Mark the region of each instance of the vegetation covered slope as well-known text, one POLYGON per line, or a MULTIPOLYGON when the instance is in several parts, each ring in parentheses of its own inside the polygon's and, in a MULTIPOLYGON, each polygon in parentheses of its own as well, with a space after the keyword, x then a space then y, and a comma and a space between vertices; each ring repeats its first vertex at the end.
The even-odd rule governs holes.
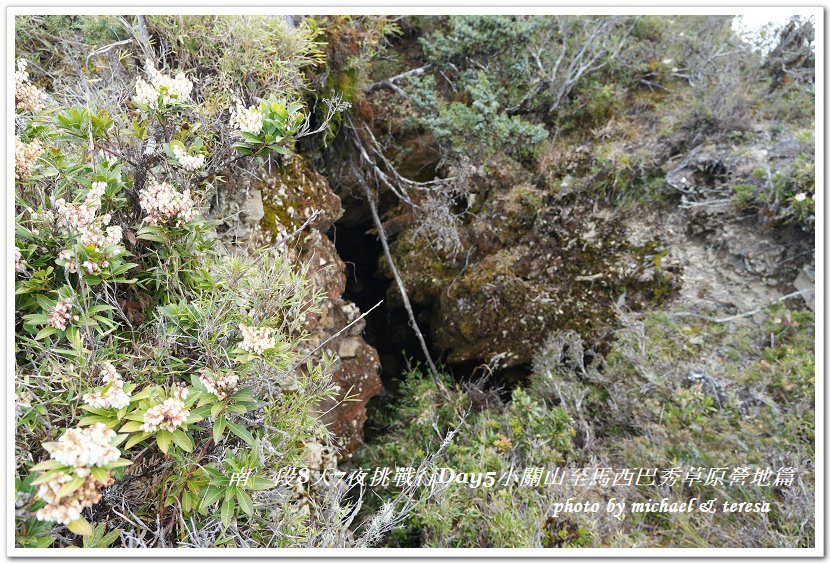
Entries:
POLYGON ((813 286, 815 204, 812 22, 795 18, 769 37, 762 52, 734 32, 729 17, 423 16, 418 17, 26 16, 16 22, 15 169, 15 543, 22 547, 364 547, 806 547, 814 545, 814 317, 806 299, 813 286), (338 225, 383 237, 389 254, 377 257, 377 278, 388 280, 387 305, 410 308, 410 330, 422 325, 440 369, 408 369, 395 397, 377 408, 371 438, 350 463, 331 431, 346 427, 350 450, 359 447, 365 403, 376 389, 377 354, 360 339, 360 312, 340 299, 346 276, 326 231, 341 213, 340 197, 346 212, 338 225), (339 467, 412 467, 419 476, 437 466, 510 478, 496 486, 392 487, 376 492, 323 481, 339 467), (570 497, 599 504, 714 497, 728 503, 771 504, 768 513, 562 513, 556 505, 570 497), (331 378, 345 371, 370 390, 357 397, 331 378), (626 468, 653 470, 654 484, 626 484, 626 468), (350 418, 326 427, 325 415, 345 399, 350 418), (564 481, 540 487, 536 471, 561 470, 564 481), (476 366, 472 378, 453 378, 459 365, 476 366), (336 353, 314 354, 337 335, 336 353), (614 480, 594 479, 596 468, 612 470, 614 480), (706 476, 721 469, 728 485, 706 476))
MULTIPOLYGON (((297 138, 326 130, 328 121, 312 131, 303 99, 306 69, 320 61, 317 31, 306 24, 294 28, 281 18, 211 17, 31 17, 17 18, 16 129, 15 393, 16 543, 23 547, 295 546, 321 543, 321 530, 310 523, 308 503, 274 479, 283 468, 304 464, 309 444, 330 443, 331 435, 319 416, 319 405, 335 396, 329 358, 313 358, 309 328, 322 298, 309 281, 313 276, 283 244, 248 253, 232 251, 218 239, 212 204, 231 175, 244 174, 246 160, 281 167, 293 154, 297 138)), ((327 505, 339 523, 335 497, 327 505)), ((331 102, 330 117, 342 108, 331 102)))
POLYGON ((461 472, 518 472, 517 481, 492 488, 453 483, 433 498, 388 543, 400 546, 808 547, 814 545, 814 349, 813 317, 804 300, 813 286, 797 281, 813 267, 815 204, 810 22, 794 20, 769 39, 766 55, 735 34, 726 17, 459 17, 411 19, 364 89, 373 106, 373 122, 358 125, 354 143, 374 158, 379 169, 366 172, 405 193, 387 194, 387 222, 396 226, 392 254, 413 300, 430 311, 430 333, 447 364, 481 363, 487 381, 453 383, 414 369, 396 399, 387 405, 357 463, 372 467, 391 459, 411 462, 437 446, 447 432, 460 427, 441 464, 461 472), (673 471, 753 467, 799 468, 796 485, 762 487, 700 482, 677 486, 611 487, 592 481, 595 469, 658 468, 658 484, 673 471), (630 503, 663 498, 682 501, 693 497, 770 504, 769 514, 630 514, 622 520, 594 514, 557 514, 556 503, 571 497, 605 506, 610 497, 630 503), (561 468, 568 474, 562 486, 520 486, 524 469, 561 468), (522 381, 500 379, 508 366, 526 366, 531 375, 522 381))

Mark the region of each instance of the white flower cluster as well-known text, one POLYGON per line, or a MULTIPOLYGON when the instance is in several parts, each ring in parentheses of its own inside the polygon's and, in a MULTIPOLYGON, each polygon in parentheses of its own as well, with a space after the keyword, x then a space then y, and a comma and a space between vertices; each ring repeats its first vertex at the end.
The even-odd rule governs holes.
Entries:
POLYGON ((15 136, 15 179, 21 180, 29 177, 37 160, 44 151, 43 146, 40 141, 36 139, 30 143, 22 142, 18 136, 15 136))
POLYGON ((240 345, 240 348, 258 354, 262 354, 265 350, 276 346, 276 342, 273 334, 275 329, 267 327, 257 328, 251 327, 240 323, 239 327, 243 335, 243 341, 240 345))
MULTIPOLYGON (((48 324, 51 326, 60 330, 65 330, 68 322, 73 318, 72 312, 72 304, 70 299, 65 299, 59 302, 50 310, 48 324)), ((74 319, 78 321, 78 316, 75 314, 74 319)))
POLYGON ((49 503, 37 511, 36 516, 38 520, 56 522, 67 525, 71 522, 80 518, 83 508, 94 505, 101 500, 102 496, 99 487, 112 485, 114 481, 110 472, 106 473, 110 476, 106 483, 101 483, 90 475, 86 476, 86 481, 76 490, 68 495, 58 496, 62 486, 74 477, 62 472, 58 472, 48 481, 40 485, 38 491, 38 497, 49 503))
MULTIPOLYGON (((59 226, 64 233, 70 235, 76 235, 82 245, 94 247, 96 251, 104 251, 110 257, 120 253, 119 245, 123 235, 121 226, 107 226, 112 218, 110 214, 98 216, 106 186, 106 182, 94 182, 82 204, 69 203, 62 198, 56 200, 54 206, 57 213, 59 226)), ((64 249, 58 254, 58 259, 64 262, 64 268, 68 271, 73 272, 78 271, 79 266, 73 257, 73 253, 68 249, 64 249)), ((88 259, 80 265, 90 274, 97 274, 110 264, 105 258, 99 264, 88 259)))
POLYGON ((174 77, 163 74, 155 68, 152 61, 148 59, 145 62, 146 71, 150 79, 150 84, 139 77, 136 82, 136 95, 132 98, 137 102, 147 106, 153 110, 158 109, 160 97, 163 105, 168 106, 180 103, 184 103, 189 100, 193 84, 181 71, 174 77))
POLYGON ((117 434, 99 422, 85 429, 68 429, 57 442, 44 443, 44 448, 50 452, 51 458, 74 468, 75 477, 86 478, 80 488, 68 494, 60 495, 62 486, 73 479, 73 475, 62 472, 58 472, 48 481, 39 485, 38 496, 47 502, 46 506, 37 511, 37 520, 59 522, 66 525, 80 517, 82 508, 95 504, 101 499, 100 486, 110 486, 114 481, 107 471, 108 480, 103 483, 91 475, 90 467, 106 465, 120 459, 120 451, 110 444, 117 434))
POLYGON ((140 428, 143 432, 154 432, 160 428, 167 430, 171 432, 185 422, 190 413, 185 407, 184 401, 188 395, 188 391, 181 383, 173 392, 171 397, 167 399, 162 403, 150 408, 144 415, 144 422, 140 428))
POLYGON ((794 196, 795 201, 800 202, 804 202, 807 198, 807 197, 806 193, 800 192, 794 196))
POLYGON ((52 458, 57 460, 66 465, 76 468, 81 476, 88 474, 88 466, 102 466, 116 461, 120 456, 119 450, 110 444, 116 433, 105 425, 101 423, 96 423, 84 429, 69 429, 59 438, 58 442, 43 444, 50 453, 52 458))
POLYGON ((106 188, 106 184, 102 182, 97 182, 92 184, 91 188, 82 204, 77 204, 68 202, 64 199, 60 198, 55 201, 55 208, 61 221, 60 225, 64 232, 68 234, 76 231, 80 233, 94 223, 97 212, 101 206, 101 199, 106 188))
POLYGON ((34 85, 29 82, 29 74, 26 69, 28 63, 23 59, 19 59, 17 63, 17 70, 15 73, 15 100, 16 108, 31 112, 36 112, 42 108, 46 97, 44 93, 34 85))
POLYGON ((231 108, 231 114, 230 125, 235 128, 240 132, 245 132, 257 135, 261 132, 263 125, 263 117, 261 112, 255 105, 249 108, 245 108, 241 101, 237 99, 235 106, 231 108))
POLYGON ((139 192, 139 201, 141 208, 149 215, 143 220, 153 225, 158 225, 175 221, 177 227, 191 220, 194 216, 194 207, 189 188, 180 193, 170 184, 164 182, 160 183, 152 183, 139 192))
POLYGON ((205 160, 205 155, 203 154, 189 155, 185 149, 178 145, 173 145, 171 150, 175 155, 178 162, 185 170, 194 171, 204 166, 205 160))
POLYGON ((120 409, 129 405, 130 401, 130 395, 124 391, 124 382, 114 366, 111 362, 104 362, 102 366, 102 377, 105 383, 109 384, 107 389, 102 392, 87 393, 81 398, 90 406, 104 409, 111 408, 120 409))
POLYGON ((230 394, 234 392, 238 386, 239 382, 239 376, 234 372, 228 372, 219 377, 214 373, 203 367, 200 371, 199 379, 206 388, 210 392, 217 396, 220 400, 225 398, 230 394))

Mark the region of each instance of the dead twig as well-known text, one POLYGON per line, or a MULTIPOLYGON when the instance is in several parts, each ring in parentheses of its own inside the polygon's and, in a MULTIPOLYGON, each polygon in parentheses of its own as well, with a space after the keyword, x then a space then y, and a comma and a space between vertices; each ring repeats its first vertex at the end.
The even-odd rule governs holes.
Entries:
POLYGON ((402 299, 403 304, 409 318, 409 323, 419 342, 431 372, 437 384, 446 395, 447 391, 441 380, 439 372, 431 357, 424 338, 417 324, 405 286, 392 258, 384 228, 378 214, 374 198, 367 182, 361 172, 354 167, 354 173, 365 194, 384 252, 402 299))
POLYGON ((804 289, 783 296, 777 299, 772 301, 766 305, 741 313, 724 317, 713 317, 691 312, 682 312, 670 313, 670 317, 688 317, 697 318, 711 322, 719 323, 723 323, 742 318, 752 316, 778 303, 804 294, 815 290, 811 289, 804 289))
POLYGON ((432 69, 433 65, 429 64, 418 68, 412 69, 389 78, 385 80, 374 83, 366 87, 364 90, 367 94, 382 89, 389 89, 407 100, 409 98, 408 94, 395 84, 398 81, 422 75, 432 69))

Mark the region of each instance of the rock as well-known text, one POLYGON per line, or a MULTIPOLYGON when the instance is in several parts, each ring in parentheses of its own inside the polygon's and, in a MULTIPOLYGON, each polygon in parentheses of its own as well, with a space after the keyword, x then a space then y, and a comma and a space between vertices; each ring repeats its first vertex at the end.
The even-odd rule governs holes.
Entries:
MULTIPOLYGON (((319 313, 306 316, 306 329, 309 333, 309 351, 342 331, 343 335, 327 343, 311 360, 322 361, 324 356, 336 358, 330 368, 333 382, 339 389, 337 397, 318 406, 319 412, 334 435, 343 455, 347 455, 362 443, 366 402, 380 392, 379 363, 377 352, 363 340, 361 334, 366 322, 358 321, 347 330, 343 329, 362 314, 357 307, 343 299, 346 284, 345 265, 338 255, 334 245, 324 234, 343 213, 340 199, 332 190, 325 177, 315 172, 301 157, 296 156, 282 166, 260 167, 247 174, 233 174, 239 182, 225 184, 219 194, 219 204, 213 216, 226 218, 224 229, 218 229, 220 241, 229 253, 255 250, 297 231, 309 218, 314 217, 292 242, 289 254, 308 270, 308 280, 314 291, 322 293, 319 313)), ((302 373, 296 373, 279 383, 282 387, 296 388, 302 373)), ((313 454, 316 446, 309 446, 313 454)))
POLYGON ((778 143, 769 149, 768 154, 770 158, 794 158, 801 152, 802 148, 801 143, 795 140, 787 140, 778 143))
POLYGON ((381 383, 379 375, 380 363, 377 351, 361 339, 354 356, 350 358, 341 358, 340 367, 333 373, 333 379, 338 385, 340 390, 335 398, 322 404, 319 408, 328 427, 338 438, 344 454, 348 455, 356 450, 363 442, 363 426, 366 420, 366 405, 368 400, 380 393, 381 383))
POLYGON ((793 284, 796 290, 801 292, 806 305, 810 308, 810 310, 815 312, 815 269, 805 266, 799 273, 793 284))
POLYGON ((338 355, 342 358, 352 358, 356 356, 362 342, 362 338, 350 336, 351 337, 342 338, 339 344, 338 351, 338 355))
POLYGON ((323 464, 322 457, 323 449, 323 445, 317 442, 310 442, 305 444, 305 453, 304 462, 309 469, 314 470, 319 470, 323 464))
MULTIPOLYGON (((636 309, 659 302, 672 293, 675 266, 667 262, 655 267, 663 248, 659 241, 652 240, 637 247, 626 240, 620 217, 597 206, 593 198, 580 191, 553 197, 530 182, 531 172, 507 165, 493 165, 493 174, 481 179, 483 184, 473 189, 483 195, 478 210, 459 227, 459 235, 466 247, 455 256, 439 257, 414 229, 405 229, 392 243, 393 256, 413 302, 431 310, 430 329, 433 344, 445 352, 447 363, 484 362, 505 352, 503 367, 529 363, 549 332, 566 328, 578 331, 587 338, 598 337, 616 317, 613 305, 625 290, 627 305, 636 309)), ((388 302, 397 302, 394 286, 387 294, 388 302)))
MULTIPOLYGON (((343 337, 328 344, 324 349, 329 353, 337 353, 339 360, 332 373, 332 380, 340 388, 336 397, 320 405, 319 410, 330 430, 336 435, 345 454, 352 452, 362 443, 363 425, 366 419, 365 404, 380 392, 381 384, 379 376, 380 363, 377 351, 366 343, 360 334, 365 322, 359 321, 349 329, 343 337)), ((314 230, 304 238, 300 259, 303 263, 312 265, 311 281, 315 289, 324 291, 326 298, 322 305, 320 314, 310 318, 308 328, 320 342, 342 330, 359 316, 359 311, 353 303, 347 303, 342 297, 346 284, 345 265, 338 255, 333 243, 318 231, 314 230), (323 260, 326 266, 314 268, 323 260)))
POLYGON ((265 215, 261 190, 252 190, 250 193, 250 197, 243 203, 240 210, 245 221, 251 223, 258 223, 265 215))

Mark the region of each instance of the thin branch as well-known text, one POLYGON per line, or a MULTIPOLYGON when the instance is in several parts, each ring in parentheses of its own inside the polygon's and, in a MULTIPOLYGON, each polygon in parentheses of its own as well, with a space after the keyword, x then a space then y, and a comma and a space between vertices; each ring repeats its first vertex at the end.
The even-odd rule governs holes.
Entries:
POLYGON ((320 343, 317 347, 300 359, 287 371, 292 372, 300 366, 304 362, 313 356, 313 355, 327 344, 354 325, 382 304, 384 300, 380 300, 377 304, 366 311, 357 318, 345 326, 339 331, 320 343))
POLYGON ((123 24, 125 28, 140 46, 145 59, 153 59, 154 55, 151 44, 149 32, 148 32, 144 16, 140 15, 137 18, 137 23, 134 27, 124 16, 118 16, 118 20, 123 24), (138 34, 136 31, 136 26, 138 29, 138 34))
POLYGON ((409 96, 399 87, 395 83, 395 82, 422 75, 433 68, 433 64, 428 64, 418 68, 412 69, 394 76, 382 81, 376 82, 368 86, 364 90, 367 94, 381 89, 390 89, 405 98, 409 96))
POLYGON ((87 62, 94 56, 106 53, 112 49, 117 46, 124 45, 128 44, 133 42, 133 39, 125 39, 127 40, 118 41, 105 46, 95 50, 89 53, 86 58, 87 62))
POLYGON ((355 541, 354 547, 362 548, 371 547, 377 543, 385 534, 399 526, 404 519, 416 508, 423 505, 436 495, 444 491, 446 487, 437 487, 432 482, 428 493, 423 494, 416 500, 423 479, 430 469, 434 467, 435 461, 445 453, 449 445, 465 424, 469 412, 463 412, 459 424, 444 437, 438 449, 424 458, 415 471, 415 475, 392 500, 384 504, 368 521, 361 524, 364 531, 355 541))
POLYGON ((780 302, 814 291, 814 289, 804 289, 786 295, 772 301, 766 305, 738 314, 725 317, 713 317, 691 312, 684 312, 670 313, 670 317, 688 317, 697 318, 711 322, 719 323, 723 323, 742 318, 752 316, 780 302))
POLYGON ((385 255, 397 285, 408 316, 410 325, 417 337, 431 372, 436 382, 446 395, 447 391, 440 379, 440 375, 432 359, 424 338, 417 324, 405 287, 392 258, 384 228, 378 214, 375 202, 368 184, 362 174, 355 168, 354 172, 364 191, 385 255))

